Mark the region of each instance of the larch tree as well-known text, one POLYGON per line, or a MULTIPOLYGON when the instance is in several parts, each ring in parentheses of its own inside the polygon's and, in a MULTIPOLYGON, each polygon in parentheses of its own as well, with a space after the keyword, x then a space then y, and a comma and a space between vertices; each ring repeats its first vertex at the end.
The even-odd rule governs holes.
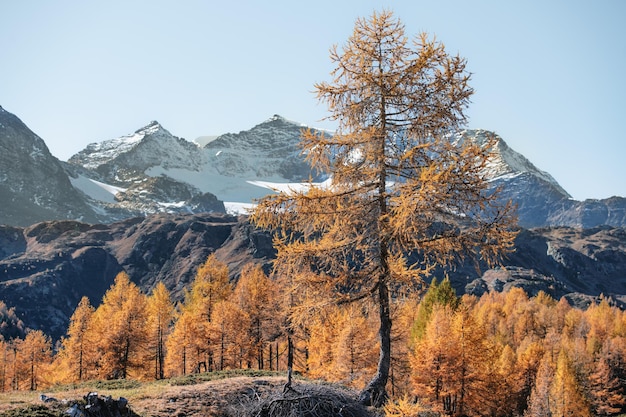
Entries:
POLYGON ((198 268, 194 282, 190 294, 191 298, 197 297, 204 316, 207 321, 211 321, 213 308, 216 303, 223 300, 228 299, 232 292, 232 287, 229 282, 229 273, 228 266, 224 263, 218 260, 214 254, 211 254, 203 264, 198 268))
POLYGON ((456 383, 459 366, 459 351, 457 341, 453 334, 454 313, 446 306, 436 306, 433 310, 423 338, 416 341, 413 354, 411 358, 412 380, 415 393, 424 401, 432 405, 437 410, 450 415, 454 411, 450 409, 456 406, 458 392, 456 383))
POLYGON ((94 342, 88 339, 93 335, 90 331, 91 320, 94 312, 94 308, 90 303, 88 297, 83 296, 70 319, 70 323, 67 332, 67 336, 62 341, 61 349, 56 358, 56 361, 61 370, 60 373, 64 374, 60 379, 64 382, 72 382, 81 381, 88 378, 88 373, 90 369, 93 373, 93 364, 95 363, 94 346, 94 342))
POLYGON ((551 399, 550 404, 551 416, 575 417, 591 417, 590 406, 582 391, 581 383, 578 379, 574 370, 574 366, 565 350, 561 349, 558 356, 554 377, 549 393, 551 399))
POLYGON ((549 353, 544 353, 538 367, 533 387, 530 395, 528 399, 528 406, 524 413, 525 417, 551 417, 551 405, 553 399, 550 394, 551 388, 554 378, 555 370, 555 366, 549 353))
POLYGON ((244 267, 233 293, 233 299, 248 316, 251 324, 248 329, 240 329, 249 335, 251 350, 249 354, 249 360, 256 360, 257 369, 264 369, 265 364, 264 349, 265 345, 276 338, 279 333, 279 323, 275 320, 278 315, 275 292, 273 284, 264 272, 261 266, 248 264, 244 267))
POLYGON ((28 382, 28 389, 32 391, 37 389, 44 375, 43 368, 50 364, 52 355, 52 345, 49 337, 44 334, 41 330, 34 330, 28 332, 20 346, 18 357, 22 366, 28 382))
POLYGON ((150 353, 149 356, 152 360, 154 364, 154 375, 155 379, 163 379, 165 376, 165 342, 171 330, 174 318, 175 309, 169 292, 163 282, 159 282, 153 290, 152 294, 148 297, 147 302, 148 321, 147 325, 148 329, 148 341, 150 353))
POLYGON ((193 341, 195 336, 196 323, 193 316, 187 308, 182 304, 181 311, 177 312, 174 326, 166 340, 166 344, 165 369, 168 374, 176 376, 185 375, 190 371, 193 363, 193 341))
POLYGON ((607 416, 620 414, 626 407, 626 399, 624 387, 626 384, 620 377, 620 373, 624 373, 624 359, 621 354, 618 341, 609 339, 605 341, 594 365, 593 370, 589 376, 591 402, 594 415, 603 416, 607 416))
POLYGON ((131 281, 129 275, 121 271, 116 277, 114 283, 104 296, 101 304, 94 313, 93 317, 94 323, 92 331, 99 335, 98 348, 100 356, 98 363, 100 376, 109 379, 117 378, 124 379, 133 375, 144 375, 151 364, 145 362, 145 349, 147 342, 146 322, 147 318, 146 303, 146 296, 142 294, 138 286, 131 281))
POLYGON ((248 330, 252 327, 250 316, 235 302, 228 300, 224 300, 215 304, 213 315, 210 327, 210 331, 216 370, 232 369, 241 368, 244 361, 250 360, 250 353, 256 345, 250 337, 248 330))
POLYGON ((11 366, 10 357, 10 343, 4 340, 4 336, 0 335, 0 392, 4 392, 9 388, 10 384, 9 371, 11 366))
POLYGON ((252 221, 261 227, 275 229, 276 271, 299 277, 321 304, 331 302, 344 303, 373 297, 378 307, 380 352, 376 374, 361 393, 361 403, 381 406, 386 400, 391 357, 391 329, 390 304, 391 290, 418 281, 433 265, 450 263, 465 255, 475 255, 490 263, 511 248, 514 236, 512 206, 498 203, 496 193, 490 193, 485 172, 493 145, 480 146, 470 141, 456 141, 454 133, 465 121, 465 112, 472 92, 464 58, 448 55, 443 45, 423 34, 410 41, 405 35, 404 25, 389 12, 385 11, 356 21, 353 33, 342 48, 332 47, 330 56, 335 68, 332 73, 333 81, 315 84, 318 98, 329 106, 330 120, 336 121, 338 127, 332 136, 304 131, 301 140, 302 151, 313 167, 329 176, 327 182, 262 198, 252 216, 252 221), (301 273, 304 268, 316 274, 301 273))
POLYGON ((167 344, 168 349, 173 348, 169 360, 170 368, 181 373, 207 371, 213 368, 212 336, 211 332, 214 309, 216 304, 229 298, 232 293, 232 287, 229 281, 229 272, 226 264, 217 260, 214 254, 210 254, 203 264, 198 268, 195 278, 185 296, 184 302, 179 306, 179 314, 167 344))
POLYGON ((361 308, 351 305, 342 309, 339 319, 339 331, 334 345, 335 349, 335 368, 341 377, 341 381, 353 386, 367 382, 368 375, 376 368, 376 345, 372 343, 373 335, 374 332, 368 317, 361 308))

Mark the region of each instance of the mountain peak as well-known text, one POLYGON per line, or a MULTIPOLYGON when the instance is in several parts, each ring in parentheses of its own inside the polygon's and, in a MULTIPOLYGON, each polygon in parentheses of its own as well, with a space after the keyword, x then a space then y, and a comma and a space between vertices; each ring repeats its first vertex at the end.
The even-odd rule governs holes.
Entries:
POLYGON ((145 126, 135 131, 135 134, 144 135, 144 136, 151 135, 157 132, 161 131, 169 133, 158 121, 154 120, 153 120, 145 126))
POLYGON ((306 126, 301 123, 291 120, 288 119, 280 115, 276 114, 274 114, 274 115, 266 120, 262 123, 256 126, 263 126, 268 124, 272 125, 285 126, 296 126, 300 128, 306 126))
POLYGON ((550 184, 565 198, 571 197, 550 174, 538 168, 525 157, 508 146, 508 145, 500 136, 493 132, 482 129, 467 129, 459 132, 456 136, 458 141, 470 140, 481 146, 485 146, 492 140, 496 141, 493 151, 493 155, 486 168, 486 173, 490 180, 510 178, 523 174, 529 174, 550 184))

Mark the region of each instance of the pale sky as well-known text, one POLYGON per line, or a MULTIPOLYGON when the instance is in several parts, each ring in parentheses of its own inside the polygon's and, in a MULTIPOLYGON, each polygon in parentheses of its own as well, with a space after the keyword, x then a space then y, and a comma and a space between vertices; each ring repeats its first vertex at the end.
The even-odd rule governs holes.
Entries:
POLYGON ((202 136, 244 131, 276 114, 314 127, 334 128, 322 119, 328 115, 326 105, 318 103, 312 91, 315 82, 330 81, 331 64, 328 52, 332 44, 345 44, 358 17, 369 17, 373 11, 390 10, 404 22, 409 37, 425 31, 445 44, 449 52, 466 57, 475 92, 468 113, 468 127, 494 130, 514 149, 523 154, 539 168, 548 171, 576 199, 626 196, 626 153, 624 117, 626 90, 626 0, 492 0, 402 1, 350 0, 282 1, 144 0, 0 0, 0 106, 19 117, 46 142, 53 155, 64 161, 90 143, 127 135, 156 119, 174 135, 190 140, 202 136))

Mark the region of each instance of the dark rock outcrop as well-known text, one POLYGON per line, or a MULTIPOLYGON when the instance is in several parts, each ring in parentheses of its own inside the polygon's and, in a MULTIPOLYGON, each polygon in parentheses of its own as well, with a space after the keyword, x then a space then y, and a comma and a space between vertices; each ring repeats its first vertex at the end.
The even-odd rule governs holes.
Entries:
MULTIPOLYGON (((262 265, 268 272, 275 254, 270 235, 257 229, 248 222, 247 218, 216 214, 158 214, 145 217, 138 217, 106 225, 93 225, 72 221, 59 221, 39 223, 27 228, 0 227, 0 296, 28 327, 42 329, 57 339, 66 330, 69 318, 82 296, 86 295, 97 306, 118 272, 125 270, 146 294, 161 280, 177 300, 181 300, 198 267, 213 252, 219 260, 228 264, 232 282, 237 280, 244 265, 251 262, 262 265)), ((468 261, 447 272, 458 293, 481 294, 489 290, 504 291, 513 286, 522 287, 531 295, 543 291, 555 298, 565 297, 578 306, 583 306, 603 294, 619 305, 626 306, 626 229, 605 226, 587 230, 559 227, 521 231, 516 241, 516 251, 508 256, 500 267, 493 269, 468 261)), ((438 271, 436 277, 441 278, 446 271, 438 271)))
POLYGON ((251 227, 244 219, 218 214, 193 215, 158 214, 147 217, 138 217, 107 225, 93 225, 72 221, 58 221, 39 223, 27 228, 6 227, 0 228, 0 298, 10 307, 15 307, 16 312, 28 327, 43 330, 56 339, 66 331, 69 318, 83 295, 87 296, 93 305, 98 305, 107 289, 111 286, 117 273, 125 270, 146 294, 160 281, 164 282, 176 300, 182 299, 186 287, 194 278, 197 268, 214 251, 219 258, 229 264, 232 279, 236 280, 244 264, 250 261, 266 264, 274 252, 269 237, 251 227))
POLYGON ((612 300, 616 304, 626 308, 626 229, 604 226, 590 229, 578 229, 566 227, 556 227, 522 231, 517 238, 515 244, 516 251, 508 256, 501 267, 487 271, 479 278, 471 279, 471 274, 457 275, 456 287, 465 292, 478 295, 490 290, 505 291, 514 286, 523 288, 532 296, 542 290, 556 299, 565 297, 573 304, 583 307, 602 295, 612 300))

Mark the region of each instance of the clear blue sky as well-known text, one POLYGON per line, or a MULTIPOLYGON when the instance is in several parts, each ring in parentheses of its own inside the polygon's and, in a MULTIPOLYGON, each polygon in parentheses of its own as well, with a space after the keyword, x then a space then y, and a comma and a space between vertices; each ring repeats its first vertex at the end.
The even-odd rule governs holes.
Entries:
POLYGON ((575 199, 603 198, 615 195, 626 196, 626 153, 624 117, 626 88, 626 0, 426 1, 320 0, 308 2, 280 1, 200 1, 116 0, 98 1, 0 0, 0 105, 17 116, 46 141, 52 153, 63 161, 90 143, 128 134, 156 119, 173 134, 191 140, 199 136, 244 131, 276 114, 313 126, 333 128, 320 120, 328 114, 324 105, 318 104, 312 92, 314 82, 330 80, 328 51, 332 44, 343 44, 351 33, 356 19, 389 8, 405 23, 408 36, 425 31, 444 43, 450 52, 467 58, 475 89, 468 127, 494 130, 514 149, 528 157, 536 166, 551 173, 575 199))

